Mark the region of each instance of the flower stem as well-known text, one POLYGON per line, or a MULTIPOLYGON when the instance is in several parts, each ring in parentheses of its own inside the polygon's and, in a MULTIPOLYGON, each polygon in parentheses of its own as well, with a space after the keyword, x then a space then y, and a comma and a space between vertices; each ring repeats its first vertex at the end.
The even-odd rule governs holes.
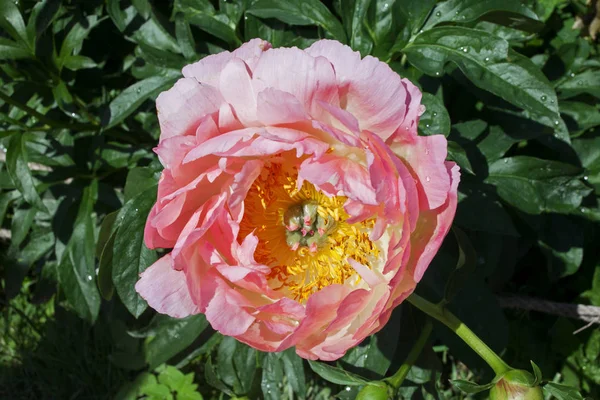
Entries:
POLYGON ((452 313, 439 305, 434 304, 413 293, 407 299, 411 304, 425 313, 443 323, 462 339, 468 345, 491 367, 497 375, 504 373, 512 369, 473 332, 461 321, 452 313))
POLYGON ((429 337, 432 330, 432 323, 431 319, 428 319, 416 342, 407 357, 404 363, 400 367, 394 375, 387 379, 387 382, 396 390, 400 387, 414 363, 415 363, 429 337))

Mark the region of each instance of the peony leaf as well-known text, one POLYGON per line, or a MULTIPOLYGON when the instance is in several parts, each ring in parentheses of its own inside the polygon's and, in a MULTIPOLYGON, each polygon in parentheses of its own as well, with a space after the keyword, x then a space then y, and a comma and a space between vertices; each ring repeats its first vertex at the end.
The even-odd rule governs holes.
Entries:
POLYGON ((545 395, 554 397, 558 400, 583 400, 583 396, 579 392, 578 390, 570 386, 562 385, 554 382, 550 382, 543 386, 543 390, 545 395))
POLYGON ((135 289, 135 283, 139 280, 139 275, 157 259, 156 251, 148 249, 144 242, 144 228, 147 216, 156 199, 156 187, 151 187, 128 201, 119 212, 117 219, 119 226, 114 240, 113 251, 112 279, 116 290, 123 303, 137 319, 147 307, 146 301, 142 299, 135 289))
POLYGON ((95 281, 95 263, 94 250, 95 246, 93 208, 96 200, 98 184, 95 180, 84 190, 71 236, 61 254, 58 270, 58 279, 69 303, 81 318, 94 323, 98 315, 101 301, 95 281))
POLYGON ((483 391, 488 390, 495 384, 493 383, 489 383, 484 385, 480 385, 469 381, 457 379, 449 381, 456 387, 463 392, 469 394, 475 394, 483 391))
POLYGON ((412 64, 425 73, 434 76, 443 75, 445 65, 449 62, 455 63, 460 69, 475 85, 496 95, 530 113, 531 119, 553 128, 563 141, 569 142, 569 138, 559 113, 556 94, 547 79, 531 60, 511 50, 507 41, 483 31, 453 26, 435 27, 420 34, 403 50, 412 64))
POLYGON ((440 98, 429 93, 423 93, 422 104, 426 107, 425 111, 421 116, 419 122, 419 130, 424 135, 442 134, 447 137, 449 135, 451 126, 449 114, 444 105, 443 99, 440 98))
POLYGON ((209 325, 203 314, 197 314, 185 318, 179 319, 163 316, 158 321, 148 333, 152 332, 152 336, 146 340, 144 347, 145 356, 151 370, 166 362, 192 344, 198 337, 209 325))
POLYGON ((545 212, 567 213, 578 207, 585 196, 590 193, 591 189, 578 179, 582 172, 581 168, 568 164, 525 156, 517 156, 494 161, 489 167, 489 176, 485 181, 497 187, 498 194, 503 200, 519 210, 531 214, 538 214, 545 212))
POLYGON ((122 121, 140 107, 144 101, 151 97, 172 86, 180 75, 179 71, 167 70, 164 75, 150 77, 140 81, 130 86, 121 92, 116 98, 111 101, 107 114, 103 120, 103 124, 106 129, 113 127, 122 121))
POLYGON ((543 24, 535 12, 528 7, 520 0, 489 0, 485 1, 477 0, 449 0, 440 3, 435 7, 422 30, 427 30, 442 22, 450 22, 467 23, 475 21, 484 16, 488 19, 494 16, 498 17, 492 20, 511 27, 535 32, 543 28, 543 24), (504 19, 500 19, 499 16, 504 16, 504 19))
POLYGON ((353 386, 361 386, 367 384, 369 381, 355 374, 348 372, 341 368, 333 366, 320 362, 308 360, 310 366, 312 370, 324 379, 330 382, 342 385, 353 386))
POLYGON ((10 139, 8 146, 6 160, 6 165, 7 171, 16 189, 21 192, 26 202, 45 212, 46 208, 37 192, 34 179, 28 165, 28 156, 26 147, 26 143, 29 139, 28 134, 15 134, 10 139))
POLYGON ((246 12, 261 18, 275 18, 291 25, 317 25, 328 31, 335 39, 346 44, 346 36, 344 28, 340 22, 323 3, 317 0, 307 0, 303 1, 287 0, 257 0, 246 12))

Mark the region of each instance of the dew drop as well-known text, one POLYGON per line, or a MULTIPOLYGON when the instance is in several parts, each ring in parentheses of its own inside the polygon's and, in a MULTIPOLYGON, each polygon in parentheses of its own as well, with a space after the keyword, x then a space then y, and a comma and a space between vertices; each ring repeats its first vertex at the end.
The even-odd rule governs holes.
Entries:
POLYGON ((137 207, 135 210, 135 212, 138 212, 139 211, 137 207))
POLYGON ((559 125, 559 121, 557 120, 555 120, 554 123, 555 125, 559 125))
POLYGON ((510 161, 506 158, 504 160, 505 165, 506 164, 510 161))
POLYGON ((434 117, 438 115, 438 113, 437 112, 433 112, 433 115, 434 117))
POLYGON ((440 76, 441 74, 438 70, 435 74, 436 76, 440 76))
POLYGON ((73 111, 70 115, 72 118, 76 117, 76 115, 73 111))
POLYGON ((589 177, 588 179, 588 176, 584 176, 583 179, 584 181, 588 181, 589 177))
POLYGON ((587 210, 586 209, 582 207, 581 209, 580 207, 580 212, 585 213, 587 210))
POLYGON ((137 93, 141 93, 141 87, 138 87, 136 90, 137 93))
POLYGON ((88 275, 87 277, 88 281, 92 281, 92 279, 93 279, 91 275, 88 275))
POLYGON ((455 15, 458 15, 459 13, 459 11, 457 11, 456 10, 455 15))
POLYGON ((568 75, 571 77, 575 77, 575 73, 572 72, 568 75))
POLYGON ((577 84, 579 86, 583 86, 584 84, 584 82, 582 81, 578 81, 577 84))
POLYGON ((542 95, 541 97, 541 101, 546 101, 547 100, 547 96, 546 95, 542 95))
POLYGON ((441 17, 442 13, 439 11, 437 11, 435 15, 437 16, 435 17, 441 17))
POLYGON ((426 182, 430 182, 431 180, 432 179, 428 176, 426 176, 426 182))
POLYGON ((489 57, 485 57, 484 61, 489 62, 490 60, 490 58, 489 57))
POLYGON ((426 124, 426 128, 429 128, 430 126, 430 124, 426 124))
POLYGON ((465 49, 464 47, 462 51, 466 53, 468 52, 468 48, 465 47, 465 49))
POLYGON ((466 16, 464 15, 461 17, 464 21, 466 18, 466 16))
POLYGON ((389 4, 387 3, 386 2, 383 6, 383 10, 385 11, 389 8, 389 4))
POLYGON ((344 389, 349 392, 350 390, 351 392, 351 388, 348 386, 344 389))

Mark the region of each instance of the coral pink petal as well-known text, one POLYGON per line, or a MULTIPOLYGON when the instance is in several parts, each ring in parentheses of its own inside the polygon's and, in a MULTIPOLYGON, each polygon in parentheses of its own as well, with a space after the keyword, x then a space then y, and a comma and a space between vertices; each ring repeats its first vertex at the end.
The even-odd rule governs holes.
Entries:
POLYGON ((237 117, 242 124, 246 126, 250 126, 254 125, 257 119, 256 111, 257 105, 257 96, 254 91, 247 65, 240 59, 234 58, 226 64, 221 73, 219 89, 225 101, 231 105, 237 117))
POLYGON ((144 271, 140 276, 140 280, 136 283, 135 288, 142 298, 146 300, 150 306, 160 313, 165 314, 177 318, 182 318, 199 312, 188 291, 185 275, 183 272, 173 269, 173 265, 171 255, 167 254, 158 260, 144 271))
POLYGON ((444 136, 440 135, 432 135, 434 136, 416 137, 410 141, 394 142, 391 149, 403 159, 408 167, 412 169, 414 174, 418 176, 418 184, 417 188, 419 192, 420 204, 420 209, 436 209, 445 203, 450 189, 450 177, 444 164, 445 159, 447 155, 447 142, 444 136))
POLYGON ((330 155, 326 155, 316 160, 308 159, 301 164, 298 175, 300 184, 303 180, 307 180, 324 191, 332 195, 339 195, 348 197, 352 199, 360 200, 362 203, 374 205, 378 204, 376 199, 375 192, 371 184, 368 172, 363 166, 349 159, 330 155))
POLYGON ((182 78, 169 90, 161 93, 157 98, 156 103, 159 122, 161 130, 161 141, 171 137, 183 135, 193 135, 201 119, 207 115, 217 112, 223 101, 221 94, 214 88, 210 86, 199 84, 195 79, 182 78))
POLYGON ((253 80, 261 84, 261 86, 271 87, 291 94, 302 104, 309 113, 317 112, 318 101, 336 104, 338 103, 338 94, 334 71, 332 65, 324 58, 313 58, 305 52, 296 48, 279 48, 267 51, 262 55, 253 71, 253 80))
POLYGON ((228 52, 224 52, 206 57, 196 63, 185 66, 182 71, 185 78, 194 78, 199 82, 206 83, 213 86, 217 86, 219 82, 221 73, 224 67, 231 59, 235 57, 240 59, 251 65, 253 65, 263 52, 271 47, 269 43, 261 39, 253 39, 243 45, 232 53, 228 52))
POLYGON ((457 201, 457 187, 460 180, 459 168, 454 162, 446 162, 445 165, 448 175, 451 176, 451 187, 446 202, 441 208, 423 213, 421 218, 411 238, 411 253, 418 255, 418 259, 415 264, 414 269, 414 278, 416 282, 420 281, 431 261, 439 249, 443 241, 451 226, 456 211, 457 201))
POLYGON ((328 40, 321 40, 307 49, 308 53, 316 57, 321 56, 326 57, 334 66, 338 83, 346 94, 340 101, 346 104, 345 109, 358 119, 361 130, 369 130, 379 135, 385 140, 393 134, 404 120, 407 113, 407 107, 406 103, 407 93, 400 77, 386 64, 373 57, 368 56, 360 61, 360 54, 351 50, 351 48, 336 41, 328 40))
POLYGON ((228 286, 226 282, 219 280, 213 297, 206 307, 205 314, 213 329, 217 330, 222 334, 230 336, 236 336, 241 335, 246 332, 255 319, 251 314, 244 310, 244 306, 248 305, 246 300, 243 295, 228 286))
POLYGON ((258 120, 265 125, 270 125, 289 124, 308 119, 304 106, 296 97, 289 93, 276 89, 268 88, 258 93, 257 110, 258 120))

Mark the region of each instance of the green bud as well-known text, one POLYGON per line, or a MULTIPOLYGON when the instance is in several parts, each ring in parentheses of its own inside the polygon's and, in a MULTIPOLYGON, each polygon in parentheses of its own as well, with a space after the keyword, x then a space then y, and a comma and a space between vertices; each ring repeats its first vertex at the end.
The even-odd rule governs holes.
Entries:
POLYGON ((374 382, 374 384, 370 384, 364 387, 357 395, 356 400, 386 400, 392 397, 390 395, 388 392, 388 387, 382 382, 374 382))
POLYGON ((534 386, 535 380, 534 376, 529 372, 522 370, 510 370, 503 375, 490 390, 490 400, 543 400, 544 398, 541 387, 537 386, 534 386))

